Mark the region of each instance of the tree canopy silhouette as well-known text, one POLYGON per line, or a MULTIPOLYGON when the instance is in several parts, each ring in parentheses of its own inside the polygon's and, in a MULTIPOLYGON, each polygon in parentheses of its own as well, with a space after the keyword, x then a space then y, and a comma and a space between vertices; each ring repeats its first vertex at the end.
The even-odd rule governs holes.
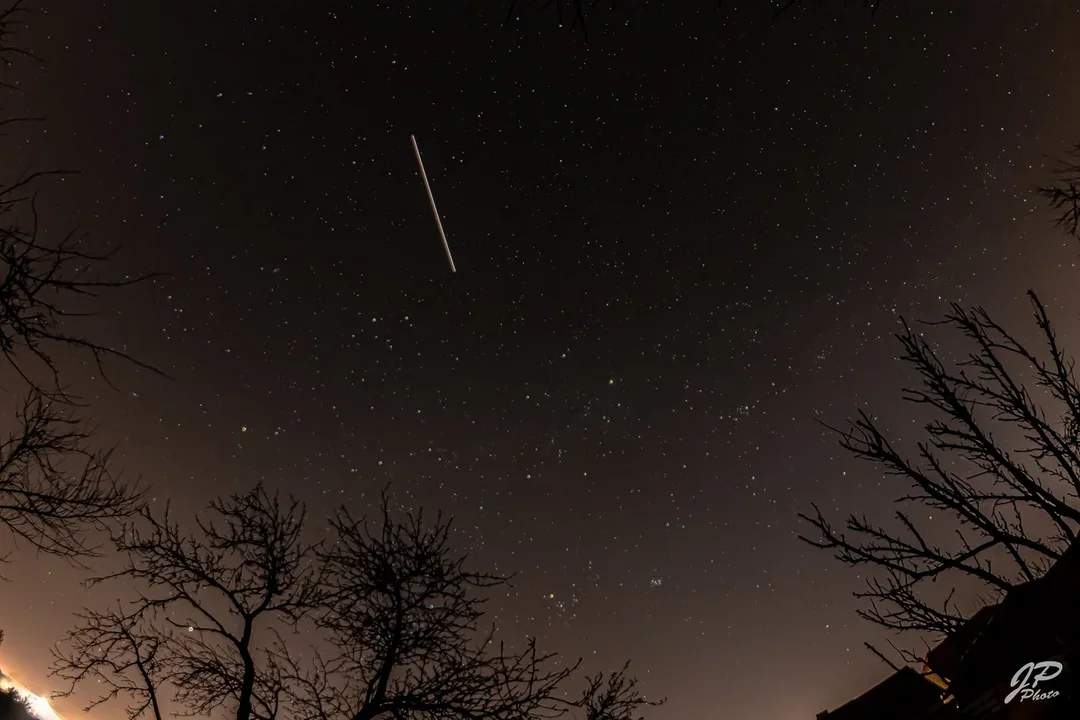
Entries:
POLYGON ((68 694, 87 681, 97 681, 109 689, 89 707, 123 696, 129 700, 128 717, 163 718, 162 700, 169 699, 188 713, 205 716, 224 703, 229 716, 238 720, 286 718, 303 720, 537 720, 575 716, 583 720, 640 720, 636 714, 657 703, 644 698, 626 669, 581 680, 583 695, 571 698, 579 664, 539 650, 535 638, 524 638, 514 646, 498 639, 494 626, 483 623, 486 593, 511 579, 469 569, 469 554, 455 551, 450 541, 451 522, 438 515, 429 523, 422 513, 395 513, 384 494, 376 522, 356 518, 342 507, 329 520, 329 536, 318 544, 306 544, 304 506, 272 496, 259 487, 211 504, 212 520, 200 520, 195 533, 185 533, 165 514, 161 520, 148 511, 112 539, 126 563, 121 571, 90 581, 94 584, 122 579, 138 589, 138 597, 106 612, 86 611, 56 656, 53 673, 71 682, 68 694))

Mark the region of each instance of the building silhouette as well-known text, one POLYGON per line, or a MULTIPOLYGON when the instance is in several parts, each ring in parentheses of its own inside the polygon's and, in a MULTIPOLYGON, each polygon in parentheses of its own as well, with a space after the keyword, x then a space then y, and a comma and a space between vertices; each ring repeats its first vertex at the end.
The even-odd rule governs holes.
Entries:
POLYGON ((998 604, 982 608, 928 653, 921 673, 911 668, 903 668, 867 692, 835 710, 818 713, 817 720, 1080 720, 1080 591, 1080 541, 1076 541, 1042 577, 1012 588, 998 604))
POLYGON ((941 696, 942 690, 912 668, 904 667, 879 684, 835 710, 822 712, 817 715, 818 720, 929 720, 932 712, 944 707, 941 696))

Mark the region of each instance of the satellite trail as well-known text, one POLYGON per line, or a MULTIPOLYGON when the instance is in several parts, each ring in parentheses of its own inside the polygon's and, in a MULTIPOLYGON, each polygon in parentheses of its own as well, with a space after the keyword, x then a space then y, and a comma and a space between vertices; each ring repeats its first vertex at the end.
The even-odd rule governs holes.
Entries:
POLYGON ((456 268, 448 244, 444 229, 433 196, 416 140, 415 135, 410 135, 411 141, 421 174, 425 188, 447 258, 449 262, 451 271, 456 273, 456 268))

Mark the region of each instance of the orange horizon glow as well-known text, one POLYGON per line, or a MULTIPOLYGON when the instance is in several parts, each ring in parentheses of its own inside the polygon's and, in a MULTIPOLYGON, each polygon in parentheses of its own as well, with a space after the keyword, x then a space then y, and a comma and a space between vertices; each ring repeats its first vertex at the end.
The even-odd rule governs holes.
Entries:
POLYGON ((39 720, 65 720, 65 718, 53 708, 48 698, 35 694, 13 676, 10 670, 6 671, 0 668, 0 690, 6 691, 13 690, 27 701, 28 709, 39 720))

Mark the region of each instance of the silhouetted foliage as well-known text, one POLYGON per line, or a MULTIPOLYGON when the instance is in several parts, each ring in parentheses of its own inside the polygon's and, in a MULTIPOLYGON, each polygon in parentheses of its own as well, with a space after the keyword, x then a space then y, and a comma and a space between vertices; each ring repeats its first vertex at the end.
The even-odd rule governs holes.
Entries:
POLYGON ((626 671, 584 679, 588 686, 579 701, 565 699, 579 665, 538 650, 535 638, 525 638, 516 649, 496 639, 495 628, 483 625, 485 592, 507 585, 509 578, 469 570, 467 554, 455 552, 450 543, 451 523, 439 516, 427 524, 422 513, 395 516, 384 495, 378 524, 357 519, 342 507, 329 521, 330 538, 316 546, 303 543, 303 507, 292 502, 284 506, 259 488, 213 504, 214 513, 227 520, 218 526, 200 522, 201 535, 184 535, 168 518, 158 521, 148 511, 141 522, 151 530, 127 529, 113 540, 128 560, 124 570, 96 581, 123 579, 142 589, 129 610, 86 614, 57 656, 53 671, 76 686, 90 679, 102 680, 110 691, 94 705, 121 695, 130 695, 129 718, 148 712, 157 720, 162 717, 158 700, 164 691, 190 714, 204 715, 223 703, 237 720, 284 718, 302 720, 536 720, 574 716, 587 720, 639 720, 633 715, 650 705, 626 671))
POLYGON ((36 720, 21 697, 13 690, 0 690, 0 720, 36 720))

